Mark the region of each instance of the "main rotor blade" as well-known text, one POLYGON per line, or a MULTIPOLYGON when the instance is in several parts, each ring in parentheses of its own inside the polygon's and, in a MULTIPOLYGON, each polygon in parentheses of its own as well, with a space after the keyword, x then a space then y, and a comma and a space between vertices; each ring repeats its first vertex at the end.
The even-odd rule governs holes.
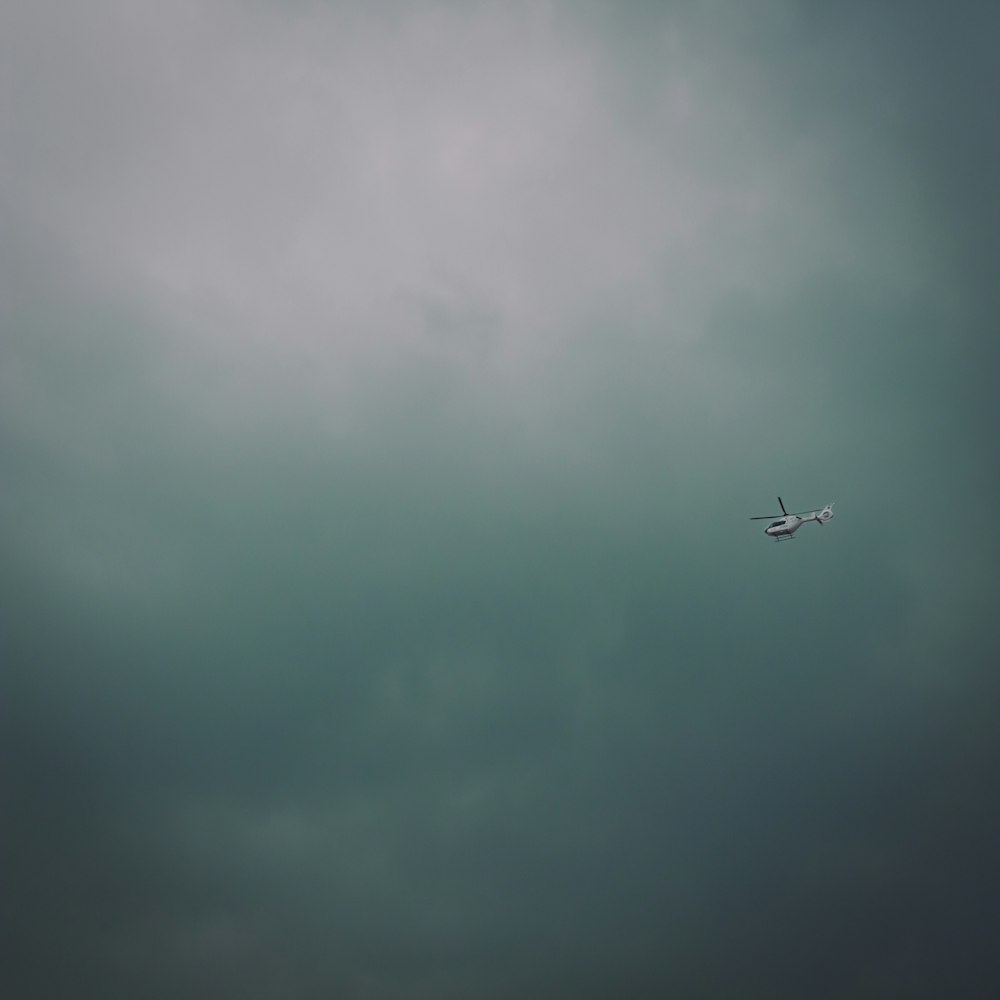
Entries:
POLYGON ((784 507, 783 501, 782 500, 779 495, 778 499, 779 501, 779 505, 781 508, 783 513, 788 517, 787 512, 784 507))
POLYGON ((774 515, 768 515, 764 516, 750 517, 749 519, 753 520, 770 519, 776 518, 782 516, 776 514, 774 515))

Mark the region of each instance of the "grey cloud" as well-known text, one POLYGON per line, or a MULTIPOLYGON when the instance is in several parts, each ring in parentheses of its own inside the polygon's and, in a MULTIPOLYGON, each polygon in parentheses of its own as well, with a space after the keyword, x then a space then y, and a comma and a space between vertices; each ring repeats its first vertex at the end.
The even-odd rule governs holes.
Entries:
MULTIPOLYGON (((948 116, 922 110, 920 66, 934 39, 918 16, 891 59, 877 59, 884 15, 851 5, 833 26, 816 7, 773 3, 759 22, 725 8, 523 9, 435 5, 374 20, 359 7, 219 5, 75 24, 77 40, 101 36, 105 63, 23 67, 12 206, 6 210, 2 359, 2 607, 5 910, 11 995, 428 997, 595 996, 624 991, 739 997, 992 996, 993 762, 995 531, 989 286, 971 261, 990 236, 960 186, 972 138, 961 128, 948 156, 930 149, 948 116), (796 507, 837 500, 837 519, 775 546, 746 517, 771 510, 778 492, 796 507), (352 81, 367 87, 360 132, 334 116, 323 142, 308 137, 323 88, 352 81), (245 79, 281 134, 274 157, 237 172, 260 120, 237 105, 245 79), (376 161, 350 145, 360 136, 401 145, 385 164, 397 177, 377 198, 358 171, 376 161), (565 110, 527 106, 546 87, 529 79, 504 98, 507 62, 550 81, 565 110), (487 165, 454 176, 470 188, 446 191, 433 156, 447 150, 487 165), (373 231, 400 237, 384 262, 360 217, 374 204, 401 214, 373 231), (389 53, 431 75, 383 79, 364 60, 389 53), (314 149, 349 197, 290 159, 314 149), (470 146, 441 144, 436 128, 466 127, 481 108, 470 146), (456 65, 481 58, 466 93, 449 96, 456 65), (272 201, 240 220, 258 182, 272 201), (68 126, 93 101, 90 137, 68 126), (278 235, 273 270, 258 234, 278 235), (137 86, 101 104, 110 80, 137 86)), ((950 61, 945 94, 964 101, 987 71, 974 46, 950 61)), ((41 7, 17 21, 25 44, 75 50, 41 7)))

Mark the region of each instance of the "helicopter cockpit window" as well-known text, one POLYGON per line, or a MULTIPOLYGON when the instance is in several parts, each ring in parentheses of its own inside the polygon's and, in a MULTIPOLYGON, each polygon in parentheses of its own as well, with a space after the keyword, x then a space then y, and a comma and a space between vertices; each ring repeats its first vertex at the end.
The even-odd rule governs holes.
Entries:
POLYGON ((769 526, 774 527, 779 527, 784 526, 785 522, 784 520, 779 520, 774 522, 769 526))

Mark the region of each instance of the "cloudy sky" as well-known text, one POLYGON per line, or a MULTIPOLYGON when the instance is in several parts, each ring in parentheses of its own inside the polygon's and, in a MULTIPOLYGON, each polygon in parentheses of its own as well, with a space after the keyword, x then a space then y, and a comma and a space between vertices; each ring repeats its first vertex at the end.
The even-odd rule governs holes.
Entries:
POLYGON ((995 4, 537 0, 176 0, 3 0, 0 63, 0 601, 5 997, 416 1000, 662 996, 760 1000, 995 997, 1000 906, 997 703, 998 286, 1000 144, 995 4), (794 511, 835 501, 836 520, 776 546, 749 517, 775 512, 779 493, 794 511))

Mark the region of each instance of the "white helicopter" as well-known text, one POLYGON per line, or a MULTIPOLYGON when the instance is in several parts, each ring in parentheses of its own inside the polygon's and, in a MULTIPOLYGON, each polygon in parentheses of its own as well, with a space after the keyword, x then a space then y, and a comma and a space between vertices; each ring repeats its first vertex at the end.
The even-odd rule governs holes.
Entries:
MULTIPOLYGON (((780 497, 778 499, 782 512, 782 517, 774 521, 764 529, 766 534, 778 541, 786 539, 791 540, 795 532, 805 523, 809 521, 814 521, 822 525, 833 517, 832 503, 820 509, 792 514, 788 514, 780 497)), ((749 518, 753 520, 765 520, 778 517, 778 515, 769 515, 749 518)))

